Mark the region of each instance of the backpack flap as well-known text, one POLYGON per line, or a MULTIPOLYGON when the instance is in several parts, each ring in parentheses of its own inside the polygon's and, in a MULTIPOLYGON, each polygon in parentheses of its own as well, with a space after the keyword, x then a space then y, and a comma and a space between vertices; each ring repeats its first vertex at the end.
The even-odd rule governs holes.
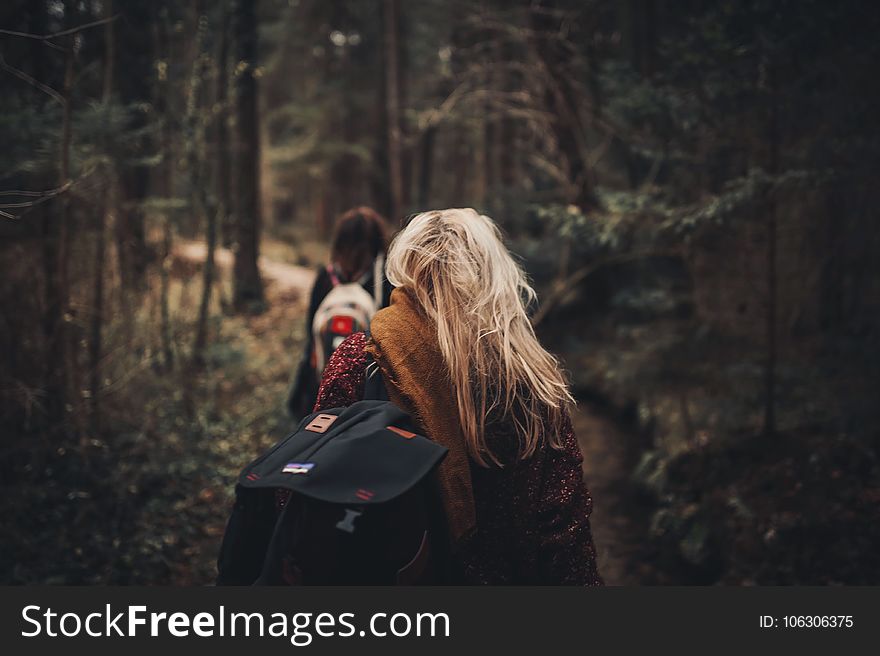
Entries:
POLYGON ((338 504, 360 505, 385 503, 398 497, 414 487, 446 456, 447 449, 423 436, 416 434, 408 415, 389 402, 368 400, 355 403, 347 408, 312 414, 302 421, 297 431, 264 456, 245 468, 238 483, 244 488, 285 488, 316 500, 338 504))

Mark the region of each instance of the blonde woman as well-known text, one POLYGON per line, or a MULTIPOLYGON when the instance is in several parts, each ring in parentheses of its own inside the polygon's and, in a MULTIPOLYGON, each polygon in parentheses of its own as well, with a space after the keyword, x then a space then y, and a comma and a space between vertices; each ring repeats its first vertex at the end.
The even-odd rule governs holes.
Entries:
POLYGON ((426 435, 450 449, 437 474, 452 553, 450 583, 477 584, 556 584, 601 585, 589 521, 592 501, 582 477, 582 458, 567 411, 572 399, 556 359, 539 345, 525 310, 535 295, 524 274, 502 242, 500 232, 491 219, 470 209, 450 209, 419 214, 395 237, 387 256, 387 277, 395 288, 389 306, 374 315, 369 338, 363 333, 353 334, 335 351, 324 372, 314 411, 349 405, 363 398, 368 353, 381 369, 390 399, 409 412, 426 435))

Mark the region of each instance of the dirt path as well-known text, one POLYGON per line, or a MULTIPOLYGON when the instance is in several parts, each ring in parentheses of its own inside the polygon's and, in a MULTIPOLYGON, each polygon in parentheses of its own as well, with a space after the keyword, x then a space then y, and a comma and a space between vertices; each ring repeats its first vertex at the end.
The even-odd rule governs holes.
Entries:
MULTIPOLYGON (((261 255, 258 262, 261 274, 277 286, 276 292, 286 295, 291 292, 296 292, 306 298, 310 290, 315 277, 314 269, 277 261, 261 255)), ((194 263, 200 263, 205 261, 207 253, 207 246, 203 241, 180 240, 174 246, 173 256, 177 259, 194 263)), ((222 271, 228 271, 232 269, 234 262, 234 255, 229 249, 221 247, 215 250, 215 264, 222 271)))
POLYGON ((647 518, 633 498, 627 479, 633 467, 627 448, 627 435, 614 420, 594 410, 583 402, 573 416, 573 425, 584 456, 585 480, 594 498, 594 508, 591 521, 597 552, 600 571, 607 585, 639 585, 645 581, 646 561, 642 556, 646 531, 647 518))

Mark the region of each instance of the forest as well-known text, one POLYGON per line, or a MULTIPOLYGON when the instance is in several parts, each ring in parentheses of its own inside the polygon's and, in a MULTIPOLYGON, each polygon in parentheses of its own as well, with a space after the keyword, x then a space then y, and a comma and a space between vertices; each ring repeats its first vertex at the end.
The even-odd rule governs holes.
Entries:
POLYGON ((880 583, 880 189, 880 4, 868 1, 757 0, 6 0, 0 9, 0 139, 5 149, 0 175, 0 584, 211 584, 238 471, 293 428, 284 404, 306 339, 305 306, 339 214, 354 206, 371 205, 396 229, 414 211, 470 206, 496 219, 539 293, 532 320, 543 343, 561 358, 579 403, 574 421, 594 502, 593 527, 601 570, 608 584, 830 585, 880 583))

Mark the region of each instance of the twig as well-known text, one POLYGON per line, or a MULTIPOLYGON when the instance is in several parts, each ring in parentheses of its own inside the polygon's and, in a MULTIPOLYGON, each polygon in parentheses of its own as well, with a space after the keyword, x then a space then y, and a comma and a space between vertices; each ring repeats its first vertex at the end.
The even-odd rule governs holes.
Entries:
POLYGON ((76 179, 70 180, 60 187, 44 191, 18 191, 12 190, 0 191, 0 196, 14 196, 18 195, 35 199, 35 200, 12 203, 0 203, 0 216, 13 220, 18 220, 36 206, 68 192, 76 194, 80 198, 85 198, 76 193, 78 185, 90 177, 96 171, 97 167, 93 166, 81 173, 76 179), (2 209, 28 208, 17 216, 2 211, 2 209))
MULTIPOLYGON (((39 202, 44 199, 56 196, 68 190, 74 183, 74 181, 69 181, 61 186, 53 189, 42 191, 18 191, 12 190, 4 191, 0 191, 0 196, 17 196, 34 197, 38 199, 37 201, 28 201, 20 203, 4 203, 0 204, 0 208, 7 208, 24 207, 39 202)), ((79 180, 91 173, 92 169, 80 176, 79 180)))
POLYGON ((37 80, 26 73, 12 66, 6 62, 4 57, 0 53, 0 67, 15 76, 45 93, 64 106, 65 100, 59 92, 37 80))
MULTIPOLYGON (((69 190, 73 185, 73 181, 69 181, 68 183, 54 190, 51 190, 37 197, 36 200, 16 202, 17 203, 0 203, 0 210, 5 209, 32 208, 57 196, 69 190)), ((15 220, 19 219, 21 215, 16 217, 5 212, 1 213, 7 218, 15 220)))
POLYGON ((90 28, 100 26, 116 20, 120 16, 118 14, 108 18, 101 19, 88 23, 57 32, 44 35, 40 35, 4 29, 0 29, 0 35, 12 36, 37 40, 44 42, 49 46, 60 51, 64 51, 64 48, 51 42, 52 39, 72 35, 90 28))
POLYGON ((56 190, 37 191, 21 190, 6 190, 4 191, 0 191, 0 196, 12 196, 35 197, 41 197, 47 194, 51 193, 56 190))
POLYGON ((45 39, 44 36, 37 35, 9 30, 4 30, 0 29, 0 34, 9 36, 13 36, 38 40, 42 41, 51 48, 63 52, 64 48, 45 39))

